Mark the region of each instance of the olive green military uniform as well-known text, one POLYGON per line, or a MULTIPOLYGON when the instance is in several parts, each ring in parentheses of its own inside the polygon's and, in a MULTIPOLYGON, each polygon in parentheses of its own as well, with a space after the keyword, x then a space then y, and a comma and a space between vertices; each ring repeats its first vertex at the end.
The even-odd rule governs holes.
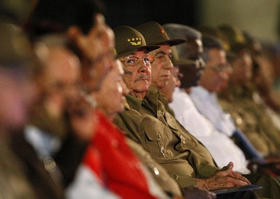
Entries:
POLYGON ((0 171, 1 169, 0 178, 0 199, 31 199, 35 198, 35 197, 30 185, 27 180, 24 174, 22 165, 18 162, 14 155, 10 150, 8 146, 8 142, 6 136, 2 134, 0 137, 0 171))
POLYGON ((280 133, 273 123, 271 119, 266 112, 265 105, 256 103, 253 98, 255 90, 253 86, 247 85, 240 87, 235 86, 231 85, 228 89, 219 95, 219 100, 221 105, 225 111, 229 112, 232 116, 238 128, 239 128, 244 132, 247 137, 260 153, 265 156, 273 153, 277 153, 280 148, 280 133))
POLYGON ((127 143, 140 160, 147 168, 153 176, 156 181, 158 184, 165 192, 170 193, 175 196, 181 196, 181 192, 179 187, 177 183, 175 182, 173 178, 172 179, 163 167, 162 167, 156 162, 154 160, 147 151, 144 150, 142 146, 131 139, 130 138, 126 138, 127 143))
POLYGON ((218 169, 209 151, 195 138, 182 127, 171 114, 166 111, 165 107, 161 101, 159 101, 160 95, 156 89, 151 88, 144 100, 140 100, 132 96, 127 96, 128 105, 125 110, 116 117, 115 122, 126 134, 129 138, 142 145, 144 149, 150 153, 153 159, 157 161, 175 180, 179 185, 182 188, 195 185, 198 178, 202 178, 209 177, 215 174, 218 169))

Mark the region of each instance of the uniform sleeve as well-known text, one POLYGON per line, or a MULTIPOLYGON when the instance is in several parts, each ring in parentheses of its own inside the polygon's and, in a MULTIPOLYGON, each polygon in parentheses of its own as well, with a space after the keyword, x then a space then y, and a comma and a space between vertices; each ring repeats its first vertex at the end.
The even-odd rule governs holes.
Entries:
POLYGON ((176 196, 181 196, 181 192, 179 187, 177 183, 175 182, 173 178, 171 178, 165 169, 160 166, 150 155, 148 152, 143 149, 143 147, 132 140, 128 138, 126 140, 128 145, 130 146, 133 151, 138 157, 142 163, 149 170, 152 175, 154 179, 162 189, 166 192, 171 193, 176 196))

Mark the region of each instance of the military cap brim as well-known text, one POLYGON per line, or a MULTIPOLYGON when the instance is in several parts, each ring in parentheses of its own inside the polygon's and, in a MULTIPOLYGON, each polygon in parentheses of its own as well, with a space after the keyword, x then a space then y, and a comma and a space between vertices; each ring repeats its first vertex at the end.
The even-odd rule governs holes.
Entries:
POLYGON ((186 40, 180 39, 170 39, 163 42, 153 44, 156 45, 167 45, 171 46, 178 45, 182 43, 186 42, 186 40))
POLYGON ((146 43, 145 39, 141 33, 135 29, 129 26, 120 26, 114 29, 115 37, 115 46, 116 58, 126 56, 137 51, 143 50, 147 52, 149 52, 159 48, 159 46, 153 45, 146 45, 146 43))
POLYGON ((147 44, 150 45, 168 45, 172 46, 180 44, 186 42, 186 40, 180 38, 176 38, 170 39, 169 37, 162 26, 158 23, 154 21, 150 21, 150 22, 145 23, 138 26, 135 28, 140 32, 141 32, 145 39, 147 44))

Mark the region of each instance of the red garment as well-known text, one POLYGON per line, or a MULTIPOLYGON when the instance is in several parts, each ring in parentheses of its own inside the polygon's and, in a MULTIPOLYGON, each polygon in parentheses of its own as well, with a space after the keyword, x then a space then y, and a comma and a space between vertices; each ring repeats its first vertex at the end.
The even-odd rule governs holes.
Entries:
POLYGON ((141 169, 139 161, 132 151, 126 143, 124 136, 118 128, 113 125, 111 121, 104 116, 104 114, 98 112, 97 114, 99 121, 97 126, 95 135, 92 140, 89 148, 85 156, 84 163, 95 173, 100 171, 96 165, 97 164, 96 158, 90 156, 96 156, 92 149, 94 148, 98 151, 100 160, 101 160, 102 169, 104 176, 97 174, 102 181, 104 177, 106 186, 112 191, 124 199, 156 199, 150 193, 146 178, 141 169))

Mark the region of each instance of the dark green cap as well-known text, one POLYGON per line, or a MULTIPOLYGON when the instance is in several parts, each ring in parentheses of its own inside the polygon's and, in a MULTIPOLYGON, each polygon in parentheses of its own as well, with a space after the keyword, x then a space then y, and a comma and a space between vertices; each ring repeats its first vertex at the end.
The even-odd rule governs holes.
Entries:
POLYGON ((170 39, 162 26, 158 23, 154 21, 152 21, 144 24, 142 24, 136 27, 137 30, 142 33, 148 45, 161 45, 166 44, 171 46, 180 44, 185 42, 185 40, 181 39, 170 39))
POLYGON ((0 67, 11 68, 16 68, 24 66, 26 63, 32 61, 33 57, 31 46, 27 38, 21 30, 21 29, 16 26, 12 24, 4 23, 0 23, 0 67))
POLYGON ((116 56, 117 58, 128 55, 129 54, 139 50, 147 50, 148 52, 156 49, 160 47, 153 45, 151 45, 147 46, 145 40, 143 36, 140 32, 133 28, 129 26, 120 26, 114 29, 115 37, 115 42, 116 56))

